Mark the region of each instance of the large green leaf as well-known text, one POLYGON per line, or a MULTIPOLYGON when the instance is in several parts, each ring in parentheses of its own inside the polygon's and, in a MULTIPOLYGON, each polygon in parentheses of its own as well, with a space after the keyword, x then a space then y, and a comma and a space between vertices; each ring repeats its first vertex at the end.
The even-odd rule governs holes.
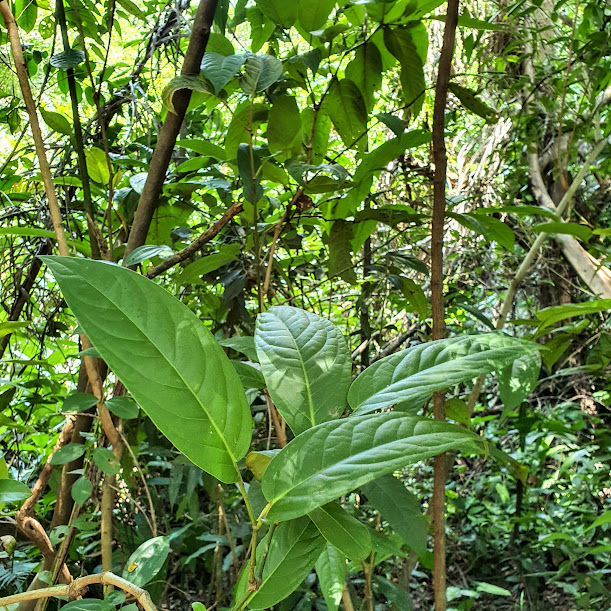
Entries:
POLYGON ((276 306, 258 316, 255 334, 255 342, 261 367, 271 398, 291 429, 296 435, 319 423, 338 418, 345 409, 347 391, 350 381, 351 363, 346 341, 339 329, 323 318, 300 309, 287 306, 276 306))
POLYGON ((422 107, 426 88, 424 75, 423 62, 416 41, 412 36, 411 28, 384 28, 384 41, 388 49, 397 59, 401 66, 400 79, 404 97, 413 119, 418 115, 422 107))
POLYGON ((293 26, 297 17, 297 2, 293 1, 279 0, 255 0, 257 6, 266 17, 283 28, 289 28, 293 26))
POLYGON ((333 79, 323 104, 325 111, 331 119, 338 133, 346 147, 355 148, 360 152, 364 151, 367 140, 366 135, 368 113, 362 93, 354 82, 348 79, 337 80, 333 79))
POLYGON ((268 549, 259 589, 255 595, 248 604, 248 608, 253 610, 268 609, 285 598, 297 588, 313 567, 324 546, 324 540, 313 523, 307 518, 302 518, 282 523, 275 530, 268 549))
POLYGON ((376 45, 370 41, 357 47, 354 55, 354 59, 347 65, 345 72, 345 76, 356 84, 361 92, 367 108, 370 112, 374 105, 374 94, 380 89, 382 81, 382 63, 380 51, 376 45))
POLYGON ((484 441, 476 435, 458 426, 423 418, 410 417, 396 412, 386 412, 323 423, 301 434, 288 444, 271 462, 262 478, 262 490, 271 506, 267 516, 270 521, 279 521, 298 517, 396 469, 452 449, 464 449, 477 450, 484 441))
MULTIPOLYGON (((298 8, 298 19, 300 24, 306 32, 316 31, 324 26, 328 18, 336 3, 336 0, 297 0, 298 8)), ((292 0, 292 2, 287 2, 287 4, 296 2, 292 0)))
POLYGON ((425 552, 428 528, 427 521, 423 515, 416 496, 408 491, 403 483, 392 475, 388 474, 365 485, 362 489, 371 505, 380 512, 382 516, 401 537, 406 544, 420 554, 425 552))
POLYGON ((353 561, 362 561, 371 553, 371 538, 368 528, 346 512, 338 503, 332 502, 311 511, 308 515, 325 539, 353 561))
POLYGON ((281 95, 275 98, 274 103, 269 113, 267 132, 268 143, 270 152, 273 154, 288 148, 291 148, 301 131, 301 119, 298 107, 294 97, 286 95, 281 95))
POLYGON ((16 480, 8 479, 0 479, 0 503, 17 503, 25 500, 31 496, 31 489, 25 484, 16 480))
POLYGON ((238 376, 226 355, 207 329, 191 311, 159 286, 132 271, 107 263, 75 258, 45 257, 72 311, 100 354, 164 435, 193 462, 223 482, 234 482, 240 477, 236 462, 245 455, 250 442, 252 421, 247 401, 238 376))
POLYGON ((338 550, 330 544, 327 543, 315 564, 316 571, 318 578, 320 587, 327 606, 330 611, 337 611, 342 597, 347 570, 346 557, 338 550))
POLYGON ((490 333, 480 335, 459 337, 430 342, 413 347, 380 360, 364 371, 354 382, 349 390, 348 401, 357 414, 364 414, 400 403, 401 410, 418 410, 435 392, 505 367, 518 358, 537 349, 533 343, 515 339, 499 333, 490 333))

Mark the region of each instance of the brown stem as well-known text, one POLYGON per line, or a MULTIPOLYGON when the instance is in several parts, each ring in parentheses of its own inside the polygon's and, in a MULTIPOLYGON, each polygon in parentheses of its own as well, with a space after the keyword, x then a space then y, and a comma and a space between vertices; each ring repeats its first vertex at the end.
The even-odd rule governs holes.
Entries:
POLYGON ((280 448, 284 448, 287 443, 287 439, 285 429, 282 424, 281 417, 271 399, 267 391, 264 391, 266 398, 269 411, 273 426, 276 433, 277 444, 280 448))
POLYGON ((157 611, 153 603, 148 592, 138 587, 124 579, 108 572, 103 572, 76 578, 71 584, 67 585, 54 586, 38 590, 28 591, 2 598, 0 598, 0 607, 4 607, 13 604, 31 600, 39 600, 45 598, 64 596, 73 599, 82 596, 84 590, 90 585, 96 584, 111 585, 119 588, 131 595, 136 599, 144 611, 157 611))
POLYGON ((157 276, 190 257, 203 247, 203 245, 210 241, 228 224, 231 219, 242 211, 242 203, 234 203, 223 215, 223 216, 198 237, 188 246, 171 257, 150 270, 146 273, 146 277, 151 279, 157 276))
MULTIPOLYGON (((145 243, 150 224, 156 207, 158 198, 161 193, 175 144, 183 122, 192 93, 190 89, 182 89, 175 92, 172 101, 176 113, 168 112, 160 132, 157 143, 150 161, 147 179, 137 207, 125 252, 125 257, 135 248, 145 243)), ((181 73, 184 76, 198 75, 209 37, 217 5, 217 0, 202 0, 198 7, 181 73)))
POLYGON ((344 586, 342 594, 342 600, 345 611, 354 611, 354 607, 348 588, 347 583, 344 583, 344 586))
MULTIPOLYGON (((448 0, 443 41, 436 84, 432 133, 433 158, 435 166, 434 181, 434 197, 431 236, 431 300, 433 325, 432 336, 433 340, 443 339, 445 335, 445 318, 443 298, 443 244, 446 202, 447 157, 445 143, 445 113, 455 42, 455 35, 458 17, 459 0, 448 0)), ((445 513, 445 454, 435 456, 432 508, 433 520, 434 560, 433 581, 435 611, 445 611, 446 607, 445 513)), ((445 421, 445 394, 437 391, 433 398, 435 420, 445 421)))
POLYGON ((17 74, 28 116, 39 164, 42 179, 47 199, 49 211, 60 255, 69 257, 69 251, 62 222, 61 214, 45 149, 37 113, 36 104, 33 97, 29 82, 29 78, 23 53, 17 24, 7 0, 0 0, 0 13, 4 20, 7 30, 17 74))

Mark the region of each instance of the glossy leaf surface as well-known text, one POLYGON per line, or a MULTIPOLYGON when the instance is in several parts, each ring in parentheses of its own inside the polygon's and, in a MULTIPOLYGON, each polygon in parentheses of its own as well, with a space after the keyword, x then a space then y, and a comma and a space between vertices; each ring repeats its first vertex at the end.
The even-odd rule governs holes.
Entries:
POLYGON ((484 441, 476 435, 458 426, 421 418, 410 417, 400 413, 387 412, 320 424, 295 438, 269 464, 262 481, 262 491, 271 505, 267 520, 278 521, 298 517, 339 497, 362 485, 405 465, 429 458, 450 449, 480 449, 484 441))
POLYGON ((271 398, 291 429, 296 435, 319 423, 339 417, 345 408, 347 391, 350 378, 350 360, 346 342, 340 330, 329 321, 300 309, 287 306, 276 306, 258 316, 255 334, 255 342, 261 367, 271 398))
POLYGON ((349 390, 348 401, 357 414, 364 414, 400 403, 401 410, 418 410, 435 392, 505 367, 518 358, 537 350, 534 344, 497 333, 466 336, 429 342, 413 347, 377 361, 356 379, 349 390))

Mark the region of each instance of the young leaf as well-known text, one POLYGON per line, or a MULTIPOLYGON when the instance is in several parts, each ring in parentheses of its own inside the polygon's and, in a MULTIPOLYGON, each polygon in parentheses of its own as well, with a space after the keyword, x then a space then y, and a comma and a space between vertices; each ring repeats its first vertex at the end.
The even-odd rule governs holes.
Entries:
POLYGON ((401 537, 405 543, 419 554, 425 552, 428 528, 427 521, 423 515, 418 501, 414 494, 408 491, 403 483, 392 475, 388 474, 361 487, 369 502, 401 537))
POLYGON ((276 306, 258 316, 255 334, 255 342, 259 359, 271 398, 291 429, 296 435, 319 423, 338 418, 344 410, 351 369, 350 358, 345 338, 336 326, 319 316, 288 306, 276 306))
POLYGON ((346 558, 342 553, 329 543, 326 544, 315 565, 317 576, 322 593, 329 611, 337 611, 342 598, 347 568, 346 558))
POLYGON ((324 546, 324 540, 313 523, 307 518, 302 518, 281 523, 275 530, 268 549, 260 586, 257 592, 248 604, 248 608, 254 610, 268 609, 288 596, 298 587, 314 565, 324 546))
POLYGON ((123 382, 137 402, 166 437, 193 462, 225 483, 239 479, 237 461, 246 454, 251 438, 251 418, 247 400, 236 372, 221 348, 195 314, 159 286, 134 272, 107 263, 74 258, 46 257, 47 262, 63 292, 65 298, 83 329, 110 367, 123 382))
POLYGON ((312 520, 325 539, 350 559, 354 561, 364 560, 371 552, 371 538, 367 527, 351 516, 337 503, 333 502, 315 509, 308 513, 308 517, 312 520))
POLYGON ((479 450, 484 442, 480 437, 458 426, 427 419, 410 417, 394 411, 323 423, 306 431, 294 439, 272 460, 263 477, 262 490, 271 506, 266 518, 273 522, 298 517, 396 469, 452 449, 479 450))
POLYGON ((108 183, 110 177, 106 155, 102 149, 94 146, 84 151, 85 154, 87 170, 90 178, 95 182, 103 184, 108 183))
POLYGON ((59 113, 45 110, 44 108, 39 108, 40 112, 44 121, 49 128, 64 135, 72 135, 73 129, 68 120, 64 116, 59 113))
POLYGON ((535 344, 497 333, 465 336, 429 342, 413 347, 377 361, 356 379, 349 390, 348 399, 355 414, 364 414, 400 403, 402 410, 418 411, 434 392, 500 369, 510 364, 516 359, 537 349, 535 344))
POLYGON ((128 559, 124 569, 122 577, 136 586, 141 587, 150 582, 162 568, 168 556, 170 549, 169 541, 168 537, 160 536, 151 539, 140 545, 128 559))

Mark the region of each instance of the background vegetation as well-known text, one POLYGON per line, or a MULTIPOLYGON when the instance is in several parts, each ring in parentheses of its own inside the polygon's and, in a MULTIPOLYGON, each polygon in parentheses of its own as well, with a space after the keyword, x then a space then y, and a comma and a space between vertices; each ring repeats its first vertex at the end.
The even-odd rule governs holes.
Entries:
MULTIPOLYGON (((132 399, 83 336, 54 279, 38 257, 52 253, 106 260, 135 268, 173 294, 203 321, 231 358, 242 381, 255 422, 251 450, 282 448, 293 436, 270 399, 252 342, 257 314, 277 305, 295 306, 334 322, 348 339, 354 376, 380 359, 433 338, 435 235, 432 231, 434 178, 440 176, 432 132, 435 117, 443 123, 448 172, 443 188, 443 318, 448 338, 498 329, 541 345, 542 365, 460 384, 446 392, 446 418, 490 439, 524 467, 517 472, 481 456, 459 455, 445 485, 448 607, 456 609, 608 609, 611 605, 610 414, 610 219, 611 10, 605 0, 465 2, 460 6, 447 103, 440 93, 441 51, 449 8, 440 0, 298 0, 177 1, 111 0, 107 2, 0 0, 5 24, 0 40, 1 219, 0 406, 2 553, 0 592, 4 595, 109 569, 146 588, 159 607, 188 609, 194 601, 219 610, 235 604, 233 589, 248 555, 251 528, 237 486, 218 481, 175 450, 132 399), (25 67, 42 131, 37 157, 28 97, 16 72, 25 67), (11 9, 22 42, 11 50, 11 9), (110 440, 103 419, 109 418, 122 437, 110 440), (108 412, 95 411, 104 386, 108 412)), ((395 493, 380 496, 370 487, 341 497, 342 508, 370 528, 373 546, 365 561, 348 564, 345 590, 331 594, 314 570, 276 609, 431 609, 432 544, 428 538, 433 465, 425 460, 395 472, 395 493)), ((95 609, 127 604, 118 592, 105 596, 91 587, 95 609)), ((33 610, 35 601, 19 602, 19 611, 33 610)))

